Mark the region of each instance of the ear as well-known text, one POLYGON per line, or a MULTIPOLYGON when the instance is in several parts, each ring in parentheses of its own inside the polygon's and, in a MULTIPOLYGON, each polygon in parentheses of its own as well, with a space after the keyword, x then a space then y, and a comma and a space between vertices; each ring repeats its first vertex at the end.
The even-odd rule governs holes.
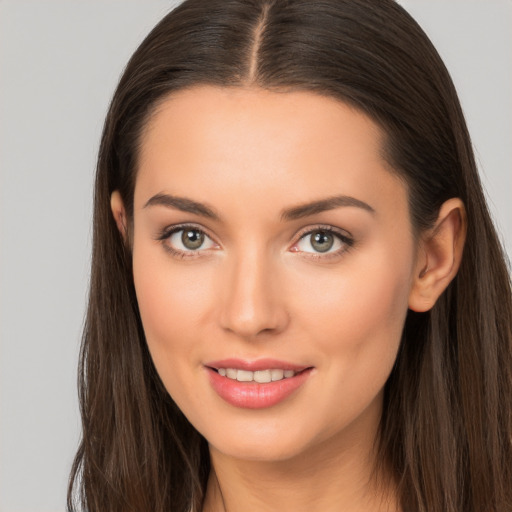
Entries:
POLYGON ((457 198, 451 198, 441 206, 437 220, 433 228, 427 231, 421 238, 416 267, 409 299, 409 309, 418 312, 424 312, 431 309, 439 297, 455 276, 460 266, 466 234, 467 224, 465 209, 463 202, 457 198))
POLYGON ((127 229, 126 214, 124 204, 120 192, 116 189, 111 195, 111 201, 110 201, 112 213, 116 223, 117 227, 125 242, 126 242, 127 238, 127 229))

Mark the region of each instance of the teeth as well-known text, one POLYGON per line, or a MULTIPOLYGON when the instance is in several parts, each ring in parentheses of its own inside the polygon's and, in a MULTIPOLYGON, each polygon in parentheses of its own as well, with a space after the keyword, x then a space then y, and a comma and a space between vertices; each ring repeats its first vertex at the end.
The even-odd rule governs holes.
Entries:
POLYGON ((284 370, 276 369, 272 369, 271 372, 271 377, 272 381, 275 381, 282 380, 284 376, 284 370))
POLYGON ((226 375, 228 378, 236 380, 237 378, 237 376, 238 370, 229 368, 227 369, 226 370, 226 375))
POLYGON ((260 371, 255 371, 254 374, 254 381, 255 381, 259 383, 266 383, 271 382, 271 371, 269 370, 264 370, 260 371))
POLYGON ((249 382, 253 381, 254 372, 242 370, 238 370, 237 373, 236 379, 240 382, 249 382))
POLYGON ((247 382, 268 383, 281 380, 285 378, 289 378, 294 376, 296 372, 292 370, 275 369, 271 369, 255 371, 254 372, 245 370, 229 368, 220 368, 217 370, 220 376, 241 382, 247 382))

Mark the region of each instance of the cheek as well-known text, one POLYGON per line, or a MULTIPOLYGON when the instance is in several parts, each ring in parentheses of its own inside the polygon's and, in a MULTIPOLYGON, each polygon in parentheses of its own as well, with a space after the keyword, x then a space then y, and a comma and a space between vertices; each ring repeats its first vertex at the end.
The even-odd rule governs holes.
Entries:
POLYGON ((197 337, 197 327, 201 322, 201 318, 211 298, 208 292, 211 288, 208 281, 211 277, 202 273, 200 269, 194 272, 172 263, 164 250, 144 243, 134 245, 133 264, 134 281, 141 318, 148 346, 156 367, 165 383, 177 369, 180 362, 193 359, 193 355, 198 346, 194 341, 197 337))
POLYGON ((211 298, 208 292, 211 288, 207 280, 208 276, 203 275, 199 272, 184 271, 180 266, 172 265, 167 254, 163 251, 145 250, 140 246, 138 251, 134 251, 133 266, 135 288, 142 322, 148 348, 156 370, 164 386, 178 405, 190 418, 194 418, 194 412, 207 407, 204 394, 197 394, 197 383, 204 372, 201 363, 201 344, 196 342, 201 338, 199 332, 202 318, 211 298), (195 406, 190 409, 192 402, 195 406))
POLYGON ((353 258, 353 262, 342 265, 334 272, 323 278, 318 277, 314 281, 303 280, 303 290, 295 289, 295 295, 301 299, 295 301, 299 335, 314 345, 319 369, 318 377, 321 381, 321 388, 327 392, 314 395, 314 400, 319 410, 326 411, 329 418, 325 423, 324 437, 334 435, 341 425, 349 425, 357 418, 364 416, 363 411, 373 411, 380 414, 371 404, 376 404, 395 362, 407 311, 410 261, 406 259, 399 261, 391 254, 373 252, 372 257, 353 258))
POLYGON ((401 253, 396 253, 386 245, 375 244, 375 247, 347 254, 346 260, 332 272, 318 273, 313 277, 302 280, 303 289, 296 289, 294 294, 297 299, 295 303, 297 310, 301 309, 302 313, 295 315, 301 325, 301 330, 308 333, 308 337, 314 340, 328 360, 346 365, 345 375, 349 374, 351 369, 365 368, 369 371, 376 371, 381 367, 385 373, 392 367, 399 345, 408 307, 408 300, 411 282, 412 258, 412 251, 408 248, 401 253))

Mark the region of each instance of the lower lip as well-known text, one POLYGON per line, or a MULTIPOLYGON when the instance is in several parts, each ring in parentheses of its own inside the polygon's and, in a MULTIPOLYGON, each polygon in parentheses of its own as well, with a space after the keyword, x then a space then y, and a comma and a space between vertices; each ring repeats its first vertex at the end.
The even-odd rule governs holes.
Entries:
POLYGON ((216 393, 229 404, 239 408, 258 409, 271 407, 278 404, 287 398, 303 384, 308 378, 311 372, 311 368, 304 370, 293 377, 267 383, 258 383, 254 382, 248 383, 242 382, 222 376, 214 370, 207 368, 211 384, 216 393))

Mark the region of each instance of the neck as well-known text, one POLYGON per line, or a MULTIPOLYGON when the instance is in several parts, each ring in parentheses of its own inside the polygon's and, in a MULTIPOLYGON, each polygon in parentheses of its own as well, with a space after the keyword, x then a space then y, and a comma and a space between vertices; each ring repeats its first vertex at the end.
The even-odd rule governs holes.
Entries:
POLYGON ((299 512, 318 510, 325 512, 398 512, 400 508, 397 503, 395 486, 391 477, 375 470, 376 457, 373 440, 377 434, 376 429, 371 442, 365 442, 368 438, 368 431, 363 434, 358 427, 351 432, 344 432, 310 448, 287 460, 271 461, 241 460, 218 451, 213 447, 209 447, 212 465, 203 512, 237 512, 249 510, 258 510, 265 512, 288 510, 299 512))

